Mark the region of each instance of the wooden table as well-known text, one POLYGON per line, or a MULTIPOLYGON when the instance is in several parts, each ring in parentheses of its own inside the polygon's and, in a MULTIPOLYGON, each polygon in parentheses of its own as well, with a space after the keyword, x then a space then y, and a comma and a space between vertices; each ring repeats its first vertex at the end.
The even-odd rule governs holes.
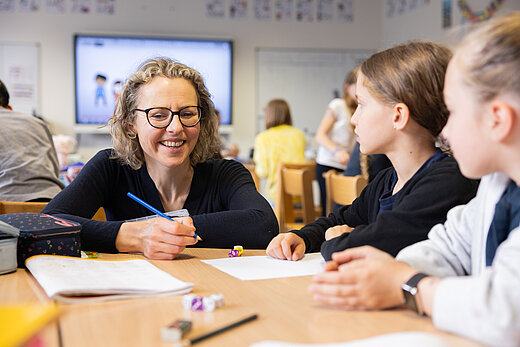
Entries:
MULTIPOLYGON (((336 310, 316 303, 307 290, 312 276, 252 281, 242 281, 220 271, 200 260, 226 257, 228 250, 206 249, 188 249, 174 261, 150 261, 156 266, 183 281, 196 283, 192 293, 203 296, 218 293, 224 294, 226 305, 212 312, 194 312, 182 309, 181 296, 129 299, 77 304, 63 304, 59 321, 48 325, 42 333, 47 346, 79 347, 106 346, 171 346, 160 339, 160 329, 177 319, 191 319, 194 327, 188 337, 193 337, 222 326, 253 313, 260 315, 258 319, 201 342, 196 346, 248 346, 252 343, 270 339, 290 342, 309 343, 322 343, 346 341, 370 337, 381 334, 408 331, 433 332, 444 337, 455 346, 480 346, 475 342, 437 330, 428 317, 418 317, 414 312, 398 309, 372 312, 336 310)), ((27 301, 45 301, 49 300, 32 276, 25 270, 18 269, 15 273, 0 276, 0 304, 27 301)), ((117 254, 101 254, 102 259, 113 259, 144 258, 139 255, 117 254)), ((265 255, 265 251, 245 250, 243 256, 265 255)))

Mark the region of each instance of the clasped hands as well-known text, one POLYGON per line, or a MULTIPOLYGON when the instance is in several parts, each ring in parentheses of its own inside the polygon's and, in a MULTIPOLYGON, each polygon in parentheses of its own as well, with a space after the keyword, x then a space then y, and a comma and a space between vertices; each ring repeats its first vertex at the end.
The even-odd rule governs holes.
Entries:
POLYGON ((394 307, 403 304, 404 299, 400 286, 418 271, 405 263, 397 261, 389 254, 370 246, 363 246, 332 254, 332 261, 325 263, 325 272, 314 276, 313 282, 309 287, 309 291, 316 301, 336 307, 346 309, 380 309, 394 307))
MULTIPOLYGON (((403 304, 403 296, 400 285, 405 282, 418 271, 405 263, 396 261, 392 256, 371 246, 363 246, 332 254, 332 260, 325 264, 324 272, 315 276, 309 290, 316 301, 336 307, 346 309, 379 309, 393 307, 403 304)), ((305 252, 305 241, 293 232, 276 235, 269 245, 266 252, 269 256, 280 259, 295 260, 301 260, 305 252)), ((329 240, 352 230, 347 224, 330 228, 326 231, 325 238, 329 240)))

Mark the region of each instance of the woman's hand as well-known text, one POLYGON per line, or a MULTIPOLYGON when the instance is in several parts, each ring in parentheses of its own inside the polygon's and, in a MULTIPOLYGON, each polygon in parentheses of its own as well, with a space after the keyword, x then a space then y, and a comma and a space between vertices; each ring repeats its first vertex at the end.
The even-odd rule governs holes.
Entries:
POLYGON ((341 164, 345 165, 348 164, 348 163, 350 159, 350 155, 347 150, 343 149, 338 149, 340 150, 335 151, 334 156, 337 161, 341 164))
POLYGON ((286 260, 291 260, 295 261, 303 258, 305 251, 305 244, 304 240, 295 234, 290 232, 286 233, 280 234, 273 238, 269 244, 266 250, 266 254, 274 258, 286 260))
POLYGON ((123 223, 116 238, 116 248, 121 252, 142 252, 147 258, 154 259, 162 259, 169 260, 173 259, 184 250, 186 246, 195 244, 198 241, 194 238, 195 230, 191 217, 185 217, 175 218, 176 223, 165 218, 159 217, 143 221, 123 223))
POLYGON ((329 240, 337 237, 345 233, 351 232, 353 228, 352 228, 347 225, 337 225, 326 230, 325 235, 325 240, 329 240))
POLYGON ((332 255, 332 260, 325 265, 325 272, 317 275, 313 279, 313 283, 309 287, 309 291, 314 294, 314 299, 322 303, 345 309, 379 309, 393 307, 403 304, 404 297, 400 286, 418 271, 404 263, 396 261, 393 257, 386 253, 369 246, 363 246, 346 250, 332 255))

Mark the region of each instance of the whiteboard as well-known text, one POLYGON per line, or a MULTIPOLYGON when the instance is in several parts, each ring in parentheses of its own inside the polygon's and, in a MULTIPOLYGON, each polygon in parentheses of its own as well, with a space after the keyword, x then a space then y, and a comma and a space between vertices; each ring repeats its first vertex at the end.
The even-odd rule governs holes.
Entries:
POLYGON ((271 99, 280 98, 287 100, 291 110, 293 125, 311 135, 315 133, 329 103, 336 95, 343 96, 343 83, 348 72, 360 64, 375 51, 365 50, 348 50, 332 51, 295 49, 269 49, 259 48, 256 52, 257 94, 256 98, 257 112, 257 133, 265 129, 265 119, 262 109, 271 99))
POLYGON ((35 43, 4 43, 0 42, 0 79, 6 86, 10 95, 10 104, 14 111, 32 114, 39 114, 40 109, 39 86, 39 44, 35 43))

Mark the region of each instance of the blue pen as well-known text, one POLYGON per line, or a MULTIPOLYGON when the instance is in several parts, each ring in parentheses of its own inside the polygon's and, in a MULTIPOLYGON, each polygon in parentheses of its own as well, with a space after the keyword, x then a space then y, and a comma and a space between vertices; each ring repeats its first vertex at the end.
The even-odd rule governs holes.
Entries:
MULTIPOLYGON (((127 194, 128 198, 129 197, 154 213, 171 221, 176 222, 178 221, 176 221, 164 213, 158 210, 149 204, 142 200, 136 196, 129 192, 127 194)), ((194 236, 197 240, 202 241, 202 239, 195 232, 194 236)))

